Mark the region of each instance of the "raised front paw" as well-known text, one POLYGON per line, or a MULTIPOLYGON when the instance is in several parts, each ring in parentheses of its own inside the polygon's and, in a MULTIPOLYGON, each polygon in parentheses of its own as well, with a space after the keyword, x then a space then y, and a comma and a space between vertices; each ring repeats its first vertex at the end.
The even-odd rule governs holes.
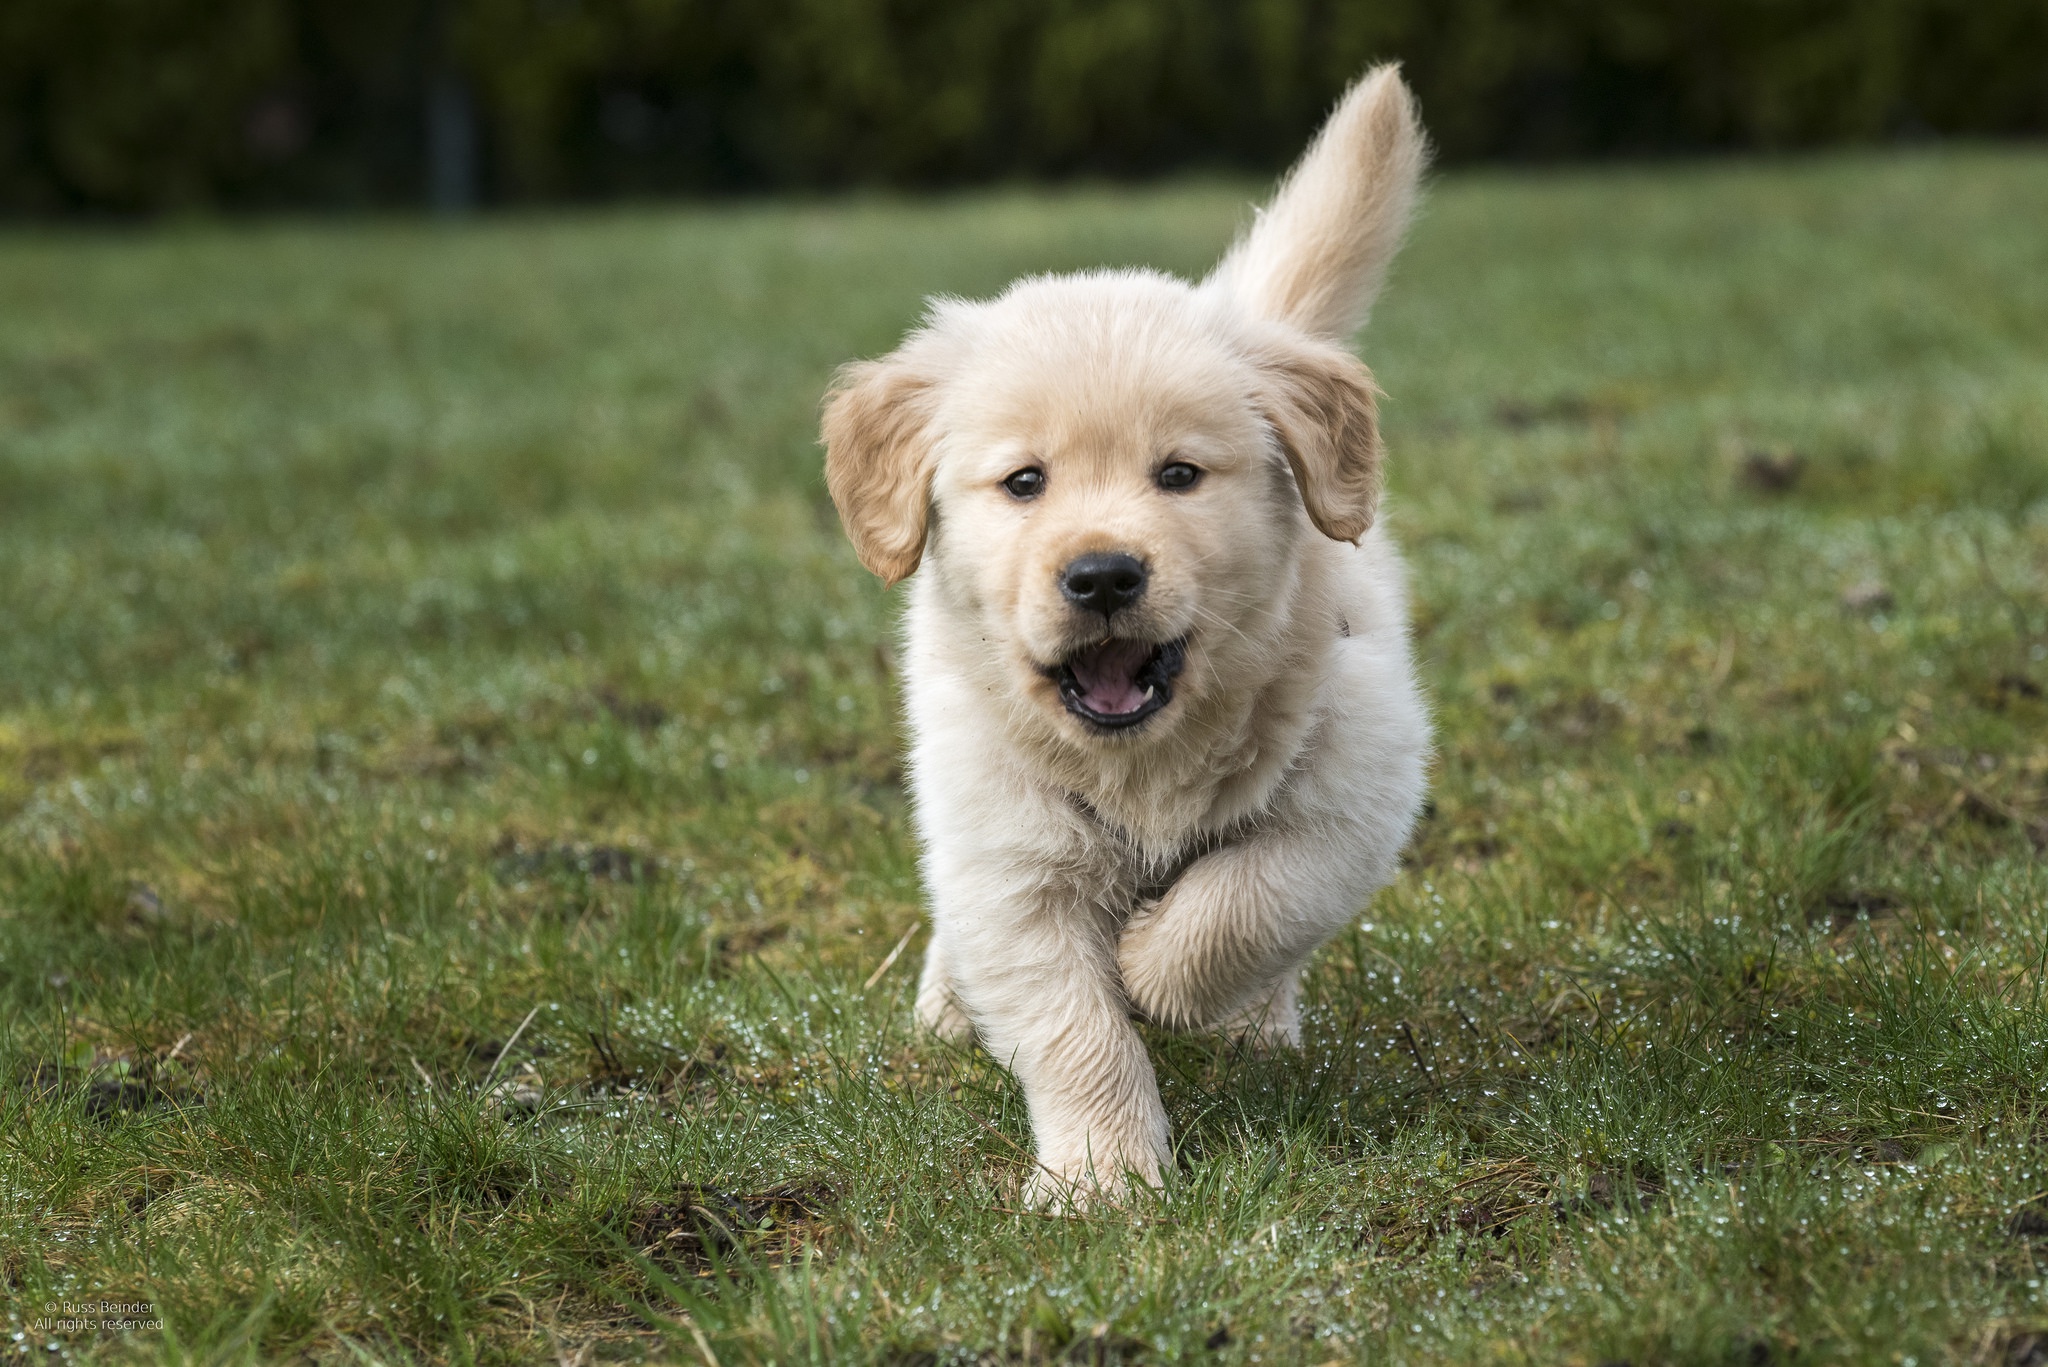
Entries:
POLYGON ((1198 891, 1182 885, 1158 901, 1141 906, 1127 922, 1118 945, 1119 966, 1128 1001, 1143 1018, 1173 1030, 1218 1030, 1262 1052, 1297 1046, 1301 1037, 1294 970, 1291 966, 1276 974, 1246 937, 1222 933, 1216 918, 1197 915, 1201 908, 1181 902, 1198 891))
POLYGON ((1205 1004, 1196 993, 1189 954, 1176 936, 1170 915, 1173 893, 1140 906, 1126 922, 1118 943, 1118 960, 1122 982, 1131 1007, 1146 1019, 1173 1030, 1195 1029, 1205 1023, 1205 1004))

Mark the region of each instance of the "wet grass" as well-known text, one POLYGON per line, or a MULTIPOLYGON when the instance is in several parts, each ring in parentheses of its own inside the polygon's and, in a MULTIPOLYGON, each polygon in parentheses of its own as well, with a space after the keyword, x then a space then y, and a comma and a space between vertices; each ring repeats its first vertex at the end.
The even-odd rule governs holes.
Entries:
POLYGON ((1155 1042, 1181 1162, 1159 1199, 1079 1219, 1022 1212, 1024 1115, 1002 1071, 909 1034, 919 901, 896 756, 889 599, 855 568, 819 482, 814 403, 834 362, 889 346, 928 292, 986 293, 1019 272, 1118 261, 1199 270, 1239 221, 1248 187, 508 219, 467 226, 286 224, 0 238, 0 1289, 19 1355, 361 1361, 1378 1361, 2035 1363, 2046 1360, 2048 919, 2048 159, 2037 152, 1955 154, 1443 182, 1364 347, 1390 394, 1394 521, 1414 561, 1420 650, 1442 728, 1435 803, 1404 876, 1316 961, 1304 1053, 1255 1062, 1202 1039, 1155 1042), (139 1329, 38 1323, 84 1301, 144 1306, 139 1329))

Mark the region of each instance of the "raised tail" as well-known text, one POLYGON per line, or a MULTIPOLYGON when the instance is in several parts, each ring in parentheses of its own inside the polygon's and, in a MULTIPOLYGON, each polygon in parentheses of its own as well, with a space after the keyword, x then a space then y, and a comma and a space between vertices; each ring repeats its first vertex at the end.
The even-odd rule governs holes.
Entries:
POLYGON ((1429 152, 1414 102, 1394 63, 1370 69, 1342 98, 1317 137, 1244 236, 1229 251, 1206 284, 1235 296, 1250 312, 1328 338, 1345 340, 1362 327, 1407 228, 1429 152))

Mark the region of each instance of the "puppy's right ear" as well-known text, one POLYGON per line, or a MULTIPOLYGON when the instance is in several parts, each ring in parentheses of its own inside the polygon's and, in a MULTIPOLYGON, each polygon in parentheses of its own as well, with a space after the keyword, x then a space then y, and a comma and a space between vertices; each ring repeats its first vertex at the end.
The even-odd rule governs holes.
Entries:
POLYGON ((916 570, 924 547, 935 446, 932 430, 937 386, 935 379, 899 354, 882 360, 842 366, 826 401, 822 423, 828 489, 860 562, 890 586, 916 570))
POLYGON ((1262 375, 1257 401, 1288 462, 1311 522, 1328 537, 1356 544, 1374 525, 1380 491, 1382 452, 1377 420, 1378 389, 1366 367, 1341 347, 1280 332, 1254 353, 1262 375))

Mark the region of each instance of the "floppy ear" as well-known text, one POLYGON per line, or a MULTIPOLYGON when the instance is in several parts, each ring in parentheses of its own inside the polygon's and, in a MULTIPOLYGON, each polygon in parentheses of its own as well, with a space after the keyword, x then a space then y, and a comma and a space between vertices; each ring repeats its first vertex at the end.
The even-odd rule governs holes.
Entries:
POLYGON ((1381 446, 1376 417, 1377 388, 1367 368, 1345 350, 1305 339, 1275 338, 1255 354, 1260 373, 1258 401, 1285 454, 1312 523, 1329 538, 1356 543, 1373 526, 1381 485, 1381 446))
POLYGON ((879 361, 855 363, 842 367, 827 398, 822 423, 828 489, 861 563, 890 586, 916 570, 924 547, 934 447, 931 431, 936 382, 899 355, 879 361))

